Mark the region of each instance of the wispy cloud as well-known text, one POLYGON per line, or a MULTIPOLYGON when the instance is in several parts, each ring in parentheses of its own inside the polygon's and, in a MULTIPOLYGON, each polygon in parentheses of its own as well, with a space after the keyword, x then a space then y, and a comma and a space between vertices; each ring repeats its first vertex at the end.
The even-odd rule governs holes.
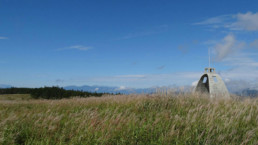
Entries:
MULTIPOLYGON (((224 71, 221 72, 221 76, 226 79, 233 81, 237 81, 242 80, 246 81, 252 84, 255 82, 257 82, 258 76, 257 77, 258 71, 258 62, 253 58, 255 57, 251 55, 242 51, 240 51, 232 55, 231 55, 224 59, 222 62, 227 65, 231 67, 231 69, 224 71)), ((249 85, 245 87, 253 87, 253 85, 249 85)))
POLYGON ((249 88, 253 89, 257 89, 258 87, 258 83, 254 83, 246 80, 233 80, 227 79, 225 82, 226 85, 229 91, 234 92, 242 93, 240 92, 243 90, 249 88))
POLYGON ((194 23, 194 25, 204 25, 214 29, 221 28, 230 29, 228 30, 249 31, 258 31, 258 12, 255 13, 249 12, 245 13, 241 13, 230 15, 226 15, 218 16, 206 19, 200 22, 194 23))
POLYGON ((73 46, 68 47, 71 49, 84 50, 84 51, 87 50, 94 48, 90 46, 76 45, 75 45, 73 46))
POLYGON ((197 80, 193 82, 192 81, 191 86, 196 87, 199 81, 200 80, 197 80))
POLYGON ((222 15, 220 16, 212 17, 204 20, 200 22, 194 23, 194 25, 213 25, 213 27, 220 27, 225 26, 222 24, 229 23, 230 23, 231 19, 232 19, 233 15, 222 15))
POLYGON ((232 54, 245 46, 245 43, 243 42, 239 42, 236 40, 234 35, 232 34, 228 34, 228 35, 224 37, 224 39, 215 45, 213 51, 215 55, 215 61, 221 61, 227 57, 228 56, 232 54))
MULTIPOLYGON (((232 67, 238 68, 242 68, 247 67, 252 68, 253 66, 256 70, 257 65, 258 67, 258 62, 255 61, 252 57, 252 56, 247 53, 241 52, 241 51, 237 53, 236 52, 233 56, 232 54, 231 56, 224 59, 223 62, 224 63, 227 65, 234 66, 232 67)), ((245 70, 247 69, 242 69, 245 70)), ((257 69, 258 71, 258 68, 257 69)))
POLYGON ((56 49, 60 51, 63 50, 75 50, 86 51, 94 48, 90 46, 76 45, 72 45, 74 46, 71 46, 63 48, 58 49, 56 49))
POLYGON ((8 39, 8 37, 6 37, 0 36, 0 39, 8 39))
POLYGON ((256 83, 258 78, 257 75, 258 72, 257 65, 244 65, 246 64, 250 64, 248 63, 243 63, 241 64, 240 62, 239 66, 235 67, 234 68, 227 71, 221 72, 221 76, 226 79, 233 80, 244 80, 249 82, 253 82, 255 79, 256 83))
POLYGON ((240 13, 236 15, 235 14, 236 21, 230 25, 228 27, 233 30, 240 30, 257 31, 258 29, 258 12, 256 13, 248 12, 244 14, 240 13))
POLYGON ((120 91, 118 90, 125 90, 127 88, 124 86, 121 86, 118 88, 114 90, 120 91))
POLYGON ((159 70, 161 70, 165 68, 165 65, 162 65, 156 68, 159 70))

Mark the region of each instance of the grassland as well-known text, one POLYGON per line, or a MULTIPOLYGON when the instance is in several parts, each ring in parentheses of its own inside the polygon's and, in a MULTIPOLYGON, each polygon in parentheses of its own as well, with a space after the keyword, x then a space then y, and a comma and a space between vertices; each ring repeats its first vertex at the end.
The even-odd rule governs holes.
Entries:
POLYGON ((31 95, 29 94, 0 94, 0 101, 13 100, 17 101, 22 100, 28 100, 32 99, 31 95))
POLYGON ((106 96, 99 98, 92 97, 88 98, 77 98, 57 100, 0 100, 0 144, 99 144, 258 144, 258 99, 249 99, 241 100, 230 99, 226 100, 220 99, 211 99, 189 95, 170 95, 166 96, 158 95, 119 95, 115 96, 106 96))

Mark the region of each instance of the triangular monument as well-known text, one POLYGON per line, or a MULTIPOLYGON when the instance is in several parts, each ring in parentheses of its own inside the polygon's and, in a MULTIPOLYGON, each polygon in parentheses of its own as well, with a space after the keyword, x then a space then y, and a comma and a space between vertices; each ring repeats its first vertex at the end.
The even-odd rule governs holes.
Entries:
POLYGON ((226 98, 230 98, 229 92, 228 91, 223 81, 219 75, 215 73, 215 68, 212 68, 208 67, 210 68, 205 68, 205 72, 204 73, 200 79, 195 89, 195 92, 198 93, 206 94, 210 96, 211 98, 216 97, 226 98))

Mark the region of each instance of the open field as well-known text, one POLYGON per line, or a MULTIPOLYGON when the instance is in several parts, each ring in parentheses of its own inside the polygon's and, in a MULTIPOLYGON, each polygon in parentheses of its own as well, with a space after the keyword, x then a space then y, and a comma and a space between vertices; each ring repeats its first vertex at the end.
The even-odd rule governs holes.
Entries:
POLYGON ((9 100, 17 100, 15 101, 22 100, 28 100, 32 99, 31 95, 29 94, 0 94, 0 101, 9 100))
POLYGON ((258 144, 258 99, 247 99, 239 101, 231 99, 227 100, 219 99, 211 99, 189 95, 173 95, 164 97, 160 95, 118 95, 116 96, 106 96, 99 98, 92 97, 88 98, 77 98, 57 100, 0 100, 0 144, 258 144))

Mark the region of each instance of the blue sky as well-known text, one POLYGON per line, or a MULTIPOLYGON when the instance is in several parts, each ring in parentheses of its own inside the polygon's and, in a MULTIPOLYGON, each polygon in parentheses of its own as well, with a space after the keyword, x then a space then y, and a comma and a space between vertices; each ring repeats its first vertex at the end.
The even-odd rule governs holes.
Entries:
POLYGON ((258 79, 258 1, 204 1, 134 0, 97 0, 93 1, 79 0, 0 0, 0 84, 7 84, 20 87, 36 87, 57 85, 61 86, 74 85, 89 85, 120 86, 138 88, 157 86, 182 85, 194 85, 208 65, 208 49, 211 49, 212 65, 226 82, 233 82, 239 80, 244 80, 254 84, 258 79))

